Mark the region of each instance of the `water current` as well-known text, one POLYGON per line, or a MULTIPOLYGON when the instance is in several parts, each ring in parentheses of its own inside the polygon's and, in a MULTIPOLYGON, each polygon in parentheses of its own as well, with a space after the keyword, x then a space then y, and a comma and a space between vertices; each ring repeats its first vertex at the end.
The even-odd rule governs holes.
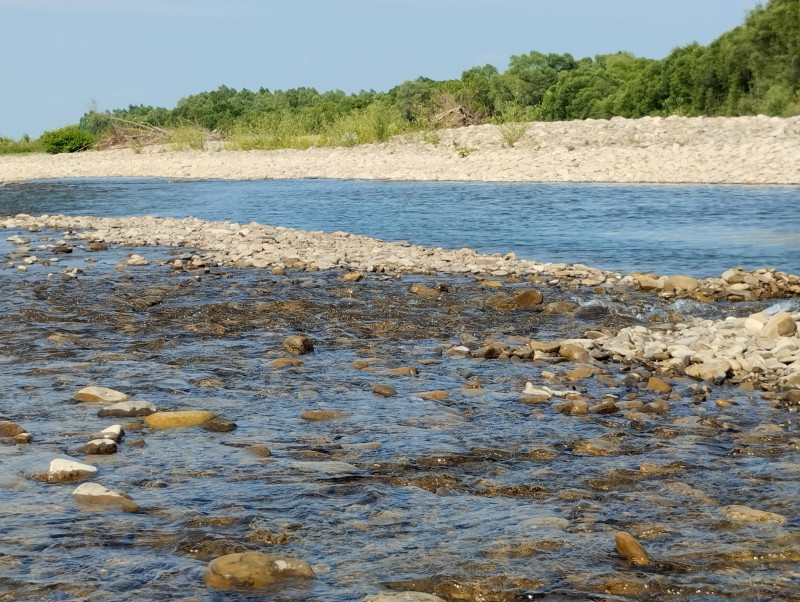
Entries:
POLYGON ((0 189, 0 213, 53 213, 106 216, 150 215, 264 223, 310 230, 345 231, 388 240, 405 240, 420 245, 449 248, 471 247, 482 253, 515 252, 519 258, 548 262, 581 263, 599 268, 624 272, 637 271, 710 277, 738 264, 747 269, 771 267, 791 273, 800 273, 800 187, 454 183, 308 180, 243 181, 75 180, 5 186, 0 189))
MULTIPOLYGON (((578 304, 566 313, 502 309, 502 301, 532 285, 509 280, 500 290, 486 289, 471 277, 370 275, 359 283, 342 283, 341 273, 288 270, 285 277, 254 269, 215 268, 203 274, 171 270, 160 262, 192 249, 118 248, 91 253, 84 242, 67 238, 73 253, 55 255, 50 247, 64 232, 1 231, 0 256, 20 252, 7 238, 18 234, 41 260, 24 272, 0 265, 0 418, 17 422, 34 436, 31 445, 0 444, 0 600, 262 600, 357 601, 381 592, 410 590, 434 593, 449 601, 595 600, 791 600, 800 592, 800 471, 796 415, 734 385, 708 385, 704 393, 692 379, 671 378, 672 394, 650 390, 645 368, 603 361, 601 374, 571 382, 565 373, 576 365, 561 358, 522 361, 457 359, 444 352, 449 345, 577 338, 587 330, 654 323, 699 315, 713 319, 752 313, 776 303, 703 304, 634 293, 621 296, 542 286, 546 300, 578 304), (208 560, 244 549, 283 554, 308 561, 319 578, 252 593, 211 591, 201 580, 208 560), (205 408, 237 423, 234 432, 147 428, 140 420, 98 418, 96 404, 74 402, 73 393, 87 385, 109 386, 168 410, 205 408), (52 459, 66 455, 98 466, 97 483, 131 496, 138 512, 86 509, 70 499, 75 485, 37 481, 52 459), (648 402, 669 397, 670 410, 662 415, 629 411, 571 416, 519 399, 527 381, 573 390, 586 398, 648 402), (118 421, 127 431, 117 454, 91 457, 80 452, 87 436, 118 421), (613 539, 617 529, 633 533, 652 556, 650 565, 636 566, 618 556, 613 539), (731 519, 721 509, 734 503, 786 516, 786 522, 749 523, 731 519), (315 351, 283 366, 283 339, 300 331, 314 339, 315 351), (417 281, 446 291, 437 299, 420 299, 408 290, 417 281), (313 421, 300 416, 311 409, 344 411, 337 420, 313 421), (131 251, 144 255, 151 265, 114 269, 131 251), (371 390, 377 384, 391 385, 397 395, 382 398, 371 390), (68 266, 82 269, 76 280, 60 277, 68 266), (447 391, 445 399, 423 399, 423 392, 447 391), (417 375, 391 371, 414 366, 417 375)), ((25 184, 0 190, 0 212, 185 216, 364 233, 425 244, 473 247, 551 261, 579 261, 601 267, 701 274, 752 262, 799 273, 797 189, 429 184, 346 182, 87 182, 25 184), (698 217, 713 205, 723 221, 692 230, 690 215, 698 217), (617 199, 616 208, 589 207, 587 198, 617 199), (588 226, 612 215, 615 227, 599 233, 588 226), (632 211, 649 194, 653 203, 649 217, 632 211), (547 199, 521 216, 522 198, 547 199), (640 228, 624 233, 621 221, 635 215, 640 228), (744 213, 726 221, 726 201, 744 213), (711 240, 708 231, 731 237, 711 240)))

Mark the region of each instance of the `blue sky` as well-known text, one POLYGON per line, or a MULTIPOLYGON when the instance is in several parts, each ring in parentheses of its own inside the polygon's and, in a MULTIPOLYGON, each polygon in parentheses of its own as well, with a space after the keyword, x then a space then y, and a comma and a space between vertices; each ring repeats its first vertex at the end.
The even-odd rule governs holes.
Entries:
POLYGON ((357 92, 362 89, 387 90, 405 80, 423 76, 438 79, 458 78, 463 70, 490 62, 503 72, 511 55, 533 51, 570 53, 577 58, 625 50, 649 58, 663 58, 671 49, 696 41, 705 45, 722 33, 740 24, 758 0, 385 0, 0 0, 0 30, 4 46, 0 56, 0 135, 18 138, 25 133, 37 138, 43 131, 74 123, 91 107, 104 110, 136 104, 173 107, 181 97, 219 87, 284 89, 303 86, 357 92))

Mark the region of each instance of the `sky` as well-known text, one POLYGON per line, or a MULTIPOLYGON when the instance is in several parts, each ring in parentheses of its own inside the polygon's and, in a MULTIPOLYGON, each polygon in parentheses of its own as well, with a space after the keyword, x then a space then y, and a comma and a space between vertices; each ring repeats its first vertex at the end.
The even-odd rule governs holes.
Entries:
POLYGON ((18 139, 26 133, 35 138, 44 131, 75 123, 90 109, 103 111, 140 104, 173 108, 180 98, 226 85, 238 89, 313 87, 320 91, 337 89, 350 93, 366 90, 386 91, 403 81, 423 76, 437 80, 459 78, 464 69, 489 63, 504 72, 510 57, 532 51, 570 53, 576 58, 623 51, 660 60, 676 47, 695 42, 707 44, 726 31, 742 23, 747 13, 759 3, 753 0, 435 0, 0 0, 0 135, 18 139))

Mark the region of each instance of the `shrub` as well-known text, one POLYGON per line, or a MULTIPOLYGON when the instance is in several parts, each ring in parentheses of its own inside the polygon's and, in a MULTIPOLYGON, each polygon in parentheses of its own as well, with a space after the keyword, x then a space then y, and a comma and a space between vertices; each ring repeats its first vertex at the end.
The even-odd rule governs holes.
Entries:
POLYGON ((92 135, 83 131, 76 125, 72 125, 55 130, 47 131, 40 137, 39 141, 46 152, 51 154, 68 153, 86 150, 92 146, 94 139, 92 135))
POLYGON ((29 136, 25 133, 19 141, 15 141, 10 138, 0 136, 0 155, 11 154, 20 154, 36 152, 41 152, 42 149, 40 144, 36 141, 31 141, 29 136))
POLYGON ((184 125, 169 131, 168 136, 168 140, 173 150, 204 150, 206 142, 206 138, 207 132, 200 128, 192 126, 184 125))

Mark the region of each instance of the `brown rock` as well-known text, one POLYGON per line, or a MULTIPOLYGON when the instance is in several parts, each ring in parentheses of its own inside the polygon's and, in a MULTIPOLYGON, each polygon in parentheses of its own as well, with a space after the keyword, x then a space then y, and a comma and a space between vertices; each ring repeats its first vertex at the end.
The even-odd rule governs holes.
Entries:
POLYGON ((307 335, 294 335, 286 338, 283 345, 286 350, 287 351, 294 354, 299 355, 307 354, 313 352, 314 348, 312 340, 307 335))
POLYGON ((636 565, 646 565, 650 563, 649 559, 649 555, 633 536, 626 532, 618 530, 615 534, 615 539, 617 551, 622 557, 636 565))
POLYGON ((588 363, 589 359, 590 359, 587 351, 583 348, 577 345, 571 344, 564 344, 559 346, 559 355, 569 360, 585 363, 588 363))
POLYGON ((25 430, 17 424, 13 422, 4 420, 5 421, 0 421, 0 436, 13 437, 19 434, 25 433, 25 430))
POLYGON ((85 444, 82 451, 87 454, 98 455, 104 455, 116 453, 117 449, 117 444, 113 440, 104 438, 95 439, 85 444))
POLYGON ((271 450, 266 446, 262 444, 256 444, 246 447, 250 452, 258 456, 267 458, 271 456, 271 450))
POLYGON ((415 367, 411 366, 406 367, 401 367, 390 369, 389 368, 389 372, 393 374, 404 375, 417 375, 418 371, 415 367))
POLYGON ((639 288, 643 291, 647 292, 659 290, 662 290, 664 286, 664 283, 650 276, 646 275, 638 275, 634 276, 634 280, 639 288))
POLYGON ((720 511, 724 516, 740 521, 754 523, 769 523, 784 524, 787 519, 785 516, 770 512, 758 510, 741 505, 730 505, 722 508, 720 511))
POLYGON ((548 304, 543 307, 543 311, 546 313, 563 314, 569 313, 575 310, 579 305, 576 303, 565 301, 557 301, 548 304))
POLYGON ((258 552, 243 552, 219 557, 210 562, 204 577, 205 583, 211 587, 224 590, 249 589, 257 589, 288 580, 299 579, 316 579, 313 569, 305 562, 294 558, 258 552))
POLYGON ((553 353, 557 352, 561 344, 557 341, 541 341, 533 340, 528 343, 528 347, 535 351, 540 351, 546 353, 553 353))
POLYGON ((665 283, 664 288, 667 289, 690 291, 695 290, 699 285, 698 279, 687 276, 675 275, 668 278, 665 283))
POLYGON ((202 425, 216 417, 211 411, 193 410, 187 411, 156 412, 145 417, 144 422, 151 427, 168 428, 195 426, 202 425))
POLYGON ((544 395, 530 395, 526 396, 519 397, 519 402, 527 404, 534 404, 545 403, 550 401, 551 397, 544 395))
POLYGON ((274 368, 280 368, 288 366, 297 367, 304 365, 302 361, 298 359, 294 358, 279 358, 270 362, 270 366, 274 368))
POLYGON ((208 421, 201 424, 201 427, 205 430, 213 432, 230 432, 236 429, 237 427, 236 423, 221 417, 215 417, 208 421))
POLYGON ((357 282, 363 279, 363 275, 361 272, 351 272, 346 274, 342 276, 341 281, 346 282, 357 282))
POLYGON ((90 251, 99 251, 108 250, 108 245, 102 242, 91 242, 89 246, 90 251))
POLYGON ((372 390, 376 395, 379 395, 384 397, 388 397, 396 395, 396 392, 391 386, 379 384, 374 386, 372 390))
POLYGON ((424 400, 439 400, 439 401, 448 399, 448 392, 443 390, 436 390, 427 392, 420 394, 420 398, 424 400))
POLYGON ((350 416, 351 415, 346 412, 335 410, 308 410, 301 413, 301 418, 311 421, 322 421, 333 420, 343 418, 350 416))
POLYGON ((411 293, 421 298, 426 299, 433 299, 439 297, 441 294, 441 292, 435 289, 431 288, 419 283, 411 284, 410 290, 411 293))
POLYGON ((110 507, 114 509, 120 509, 127 512, 134 512, 138 510, 138 506, 128 497, 112 491, 96 483, 83 483, 73 491, 72 495, 78 502, 90 507, 110 507))
POLYGON ((659 378, 654 376, 651 376, 648 381, 648 385, 647 385, 649 389, 658 392, 669 392, 673 389, 665 382, 659 378))
POLYGON ((519 308, 526 309, 540 305, 543 301, 543 296, 541 292, 534 289, 530 289, 518 294, 512 301, 513 305, 519 308))

